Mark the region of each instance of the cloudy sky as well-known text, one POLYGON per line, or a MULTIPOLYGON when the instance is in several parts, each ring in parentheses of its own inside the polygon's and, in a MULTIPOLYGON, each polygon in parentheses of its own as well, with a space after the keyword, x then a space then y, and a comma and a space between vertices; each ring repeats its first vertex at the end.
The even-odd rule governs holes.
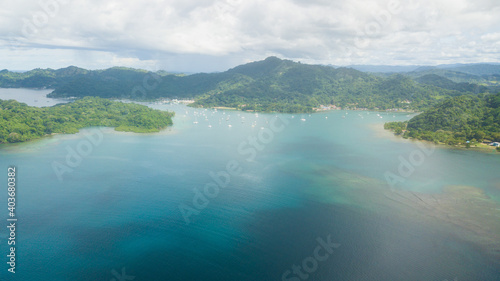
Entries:
POLYGON ((363 64, 406 65, 429 65, 453 63, 500 62, 500 1, 495 0, 315 0, 87 0, 19 0, 2 2, 0 13, 0 69, 25 70, 39 67, 59 68, 74 65, 91 69, 100 69, 115 66, 186 72, 202 72, 222 71, 240 64, 265 58, 272 55, 307 63, 340 65, 363 64))

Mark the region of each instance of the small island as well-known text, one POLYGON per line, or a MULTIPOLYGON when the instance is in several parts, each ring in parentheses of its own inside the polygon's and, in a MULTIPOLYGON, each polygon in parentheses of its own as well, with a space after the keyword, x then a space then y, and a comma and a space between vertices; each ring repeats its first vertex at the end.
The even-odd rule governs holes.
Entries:
POLYGON ((97 126, 113 127, 118 131, 142 133, 158 132, 172 124, 173 112, 155 110, 143 105, 113 101, 97 97, 85 97, 71 103, 42 108, 34 107, 12 100, 0 100, 0 143, 10 143, 23 142, 41 138, 48 135, 63 133, 68 134, 76 133, 81 129, 86 127, 97 126))
POLYGON ((500 147, 497 145, 500 140, 500 93, 498 94, 481 94, 476 96, 466 95, 446 99, 420 114, 405 122, 389 122, 384 124, 385 129, 394 131, 395 135, 400 135, 404 138, 409 138, 428 141, 438 144, 470 148, 471 146, 486 147, 491 143, 490 147, 495 147, 500 153, 500 147))

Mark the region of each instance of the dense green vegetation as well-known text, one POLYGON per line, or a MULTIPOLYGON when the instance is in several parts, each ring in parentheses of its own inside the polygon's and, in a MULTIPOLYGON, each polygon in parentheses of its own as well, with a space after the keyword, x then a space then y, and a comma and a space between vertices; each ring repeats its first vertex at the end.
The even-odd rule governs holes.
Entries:
POLYGON ((0 87, 5 88, 17 88, 21 87, 26 88, 54 88, 65 83, 70 80, 76 77, 88 74, 88 70, 83 69, 72 66, 65 68, 56 70, 50 69, 36 69, 22 73, 5 70, 0 71, 0 87))
POLYGON ((431 85, 446 89, 458 91, 462 92, 479 93, 483 93, 488 92, 488 87, 482 86, 475 84, 464 82, 457 83, 447 78, 434 74, 428 74, 415 79, 415 80, 420 83, 424 84, 431 85))
POLYGON ((392 132, 393 130, 396 135, 401 135, 407 128, 408 121, 403 121, 405 122, 388 122, 384 124, 384 129, 391 130, 392 132))
POLYGON ((394 130, 397 135, 403 133, 403 137, 424 140, 451 145, 466 145, 468 140, 471 143, 486 141, 500 141, 500 94, 489 94, 487 95, 473 96, 469 95, 450 98, 444 100, 437 105, 405 122, 394 122, 386 123, 384 127, 387 129, 394 130))
POLYGON ((387 78, 383 78, 368 74, 352 69, 313 65, 306 65, 272 57, 262 61, 246 64, 227 71, 228 74, 241 75, 240 84, 232 84, 224 90, 211 91, 197 100, 194 106, 212 107, 217 106, 235 107, 245 110, 253 110, 287 112, 307 112, 320 105, 333 105, 352 108, 387 109, 421 110, 437 103, 439 99, 464 94, 459 91, 441 88, 432 85, 420 84, 408 77, 401 75, 394 75, 387 78))
POLYGON ((182 75, 174 75, 163 72, 155 72, 117 67, 104 70, 90 71, 73 67, 57 70, 48 69, 44 70, 38 69, 24 73, 17 73, 5 71, 0 71, 0 87, 38 87, 55 88, 50 97, 75 97, 96 96, 108 98, 128 98, 138 100, 151 100, 161 98, 193 98, 197 101, 191 106, 204 107, 230 107, 247 110, 287 112, 310 112, 321 105, 334 105, 342 107, 377 109, 398 109, 420 111, 438 103, 441 99, 466 94, 475 94, 487 92, 488 88, 466 83, 461 84, 435 78, 423 78, 418 82, 410 77, 396 74, 388 77, 382 77, 365 73, 349 68, 334 68, 329 66, 311 65, 271 57, 264 60, 242 65, 221 73, 182 75))
POLYGON ((139 105, 113 102, 100 98, 127 98, 137 100, 151 100, 161 98, 195 98, 194 107, 229 107, 244 110, 287 112, 311 112, 321 105, 334 105, 345 108, 360 108, 390 110, 425 111, 409 121, 387 123, 385 127, 406 138, 413 138, 454 145, 486 140, 500 141, 500 97, 487 93, 497 86, 499 65, 489 65, 487 70, 480 65, 471 67, 465 66, 444 69, 425 67, 406 74, 374 75, 347 68, 303 64, 271 57, 264 60, 242 65, 221 73, 185 75, 173 75, 163 71, 155 72, 120 67, 91 71, 75 67, 60 69, 37 69, 22 73, 0 70, 0 87, 54 88, 51 97, 76 97, 81 99, 73 103, 46 108, 34 108, 12 101, 0 101, 0 142, 13 142, 30 140, 54 133, 75 133, 81 128, 89 126, 109 126, 123 131, 146 132, 157 131, 171 124, 172 113, 160 112, 139 105))
MULTIPOLYGON (((500 70, 497 70, 497 73, 491 73, 479 75, 471 74, 475 72, 464 67, 453 69, 443 69, 435 68, 429 67, 431 68, 424 68, 417 71, 410 72, 405 74, 406 75, 417 81, 421 79, 426 80, 433 77, 436 78, 436 76, 444 78, 460 84, 463 83, 468 83, 473 85, 484 86, 488 88, 490 92, 495 93, 500 90, 500 70), (462 70, 466 72, 460 72, 455 70, 462 70)), ((433 78, 431 81, 432 85, 437 85, 432 83, 433 78)), ((466 84, 462 84, 461 86, 466 86, 466 84)), ((447 81, 446 84, 450 84, 447 81)), ((499 69, 498 67, 495 69, 499 69)))
POLYGON ((101 126, 114 127, 119 131, 146 132, 157 132, 163 128, 172 124, 172 119, 173 113, 155 110, 142 105, 117 102, 95 97, 87 97, 71 103, 42 108, 31 107, 13 100, 0 100, 0 143, 6 143, 21 142, 39 138, 49 134, 58 133, 75 133, 82 128, 92 126, 101 126))

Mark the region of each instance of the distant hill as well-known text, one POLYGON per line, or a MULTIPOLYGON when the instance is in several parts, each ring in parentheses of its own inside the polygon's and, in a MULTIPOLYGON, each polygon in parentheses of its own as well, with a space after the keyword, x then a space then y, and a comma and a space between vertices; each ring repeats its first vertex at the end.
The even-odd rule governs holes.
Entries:
POLYGON ((478 76, 500 74, 500 63, 477 63, 473 64, 446 64, 434 66, 423 66, 415 65, 403 66, 381 65, 350 65, 345 67, 353 68, 357 70, 365 72, 382 73, 390 73, 425 72, 433 70, 445 70, 454 72, 458 72, 478 76))
POLYGON ((417 70, 420 66, 413 65, 409 66, 401 66, 381 65, 348 65, 350 66, 346 66, 346 67, 355 69, 363 72, 384 73, 404 73, 413 71, 417 70))
POLYGON ((443 68, 452 71, 465 73, 479 76, 488 75, 500 74, 500 64, 489 64, 484 63, 480 64, 472 64, 460 65, 449 67, 445 67, 443 68))
MULTIPOLYGON (((452 81, 456 83, 464 83, 475 84, 481 86, 487 87, 489 91, 495 93, 500 91, 500 75, 498 74, 484 75, 480 76, 467 73, 454 71, 446 69, 431 68, 427 68, 426 70, 415 71, 404 74, 418 81, 422 79, 427 79, 429 76, 427 75, 436 75, 447 79, 452 81)), ((467 84, 460 84, 465 86, 467 84)))
POLYGON ((415 79, 429 75, 437 75, 449 79, 456 83, 465 83, 476 84, 487 87, 492 92, 498 92, 500 88, 500 63, 478 63, 474 64, 451 64, 432 66, 399 66, 377 65, 351 65, 350 67, 362 71, 372 73, 381 77, 386 77, 392 74, 397 73, 407 75, 415 79))
POLYGON ((410 75, 406 76, 397 74, 383 77, 363 72, 350 68, 303 64, 274 57, 270 57, 264 60, 241 65, 221 73, 182 75, 174 75, 163 72, 150 72, 143 70, 119 67, 93 71, 72 67, 57 70, 47 69, 37 69, 23 73, 10 72, 5 70, 0 72, 0 87, 54 88, 51 97, 75 97, 96 96, 108 98, 125 98, 147 100, 162 98, 196 98, 194 106, 207 107, 224 106, 248 110, 290 112, 311 112, 315 106, 333 104, 337 106, 354 108, 422 110, 436 103, 442 98, 481 92, 486 89, 467 84, 455 84, 437 79, 421 79, 420 83, 413 80, 410 75))
POLYGON ((453 71, 444 69, 432 68, 422 68, 417 71, 413 71, 406 74, 410 77, 417 78, 428 75, 437 75, 451 80, 457 83, 460 83, 464 82, 469 83, 476 83, 484 80, 479 76, 466 73, 453 71))
POLYGON ((461 83, 456 83, 453 81, 444 77, 434 74, 428 74, 415 79, 418 83, 436 86, 441 88, 463 92, 469 92, 478 94, 479 93, 483 93, 488 92, 488 87, 482 86, 475 84, 463 82, 461 83))

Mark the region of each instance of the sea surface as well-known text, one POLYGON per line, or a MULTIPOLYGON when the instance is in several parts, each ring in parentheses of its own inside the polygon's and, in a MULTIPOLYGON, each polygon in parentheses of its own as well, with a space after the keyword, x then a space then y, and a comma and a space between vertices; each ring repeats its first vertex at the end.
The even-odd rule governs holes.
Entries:
MULTIPOLYGON (((8 234, 5 226, 1 228, 0 245, 3 266, 0 272, 0 280, 53 281, 86 280, 185 280, 189 281, 262 280, 459 280, 500 280, 499 246, 500 220, 500 154, 447 148, 400 139, 383 130, 383 122, 412 118, 406 113, 384 113, 361 111, 334 111, 311 114, 269 114, 224 110, 196 109, 181 105, 147 104, 156 109, 175 111, 174 125, 157 134, 120 133, 110 128, 87 128, 74 135, 59 135, 21 144, 0 145, 0 201, 3 224, 7 226, 7 168, 14 165, 17 170, 16 217, 16 274, 7 272, 8 234)), ((54 104, 59 101, 44 102, 44 91, 1 89, 0 97, 54 104)))
POLYGON ((30 106, 43 107, 52 106, 61 103, 66 103, 69 101, 66 99, 59 99, 47 98, 47 94, 51 93, 54 90, 48 89, 42 89, 34 90, 36 89, 14 88, 0 88, 0 99, 7 100, 13 99, 26 104, 30 106))

